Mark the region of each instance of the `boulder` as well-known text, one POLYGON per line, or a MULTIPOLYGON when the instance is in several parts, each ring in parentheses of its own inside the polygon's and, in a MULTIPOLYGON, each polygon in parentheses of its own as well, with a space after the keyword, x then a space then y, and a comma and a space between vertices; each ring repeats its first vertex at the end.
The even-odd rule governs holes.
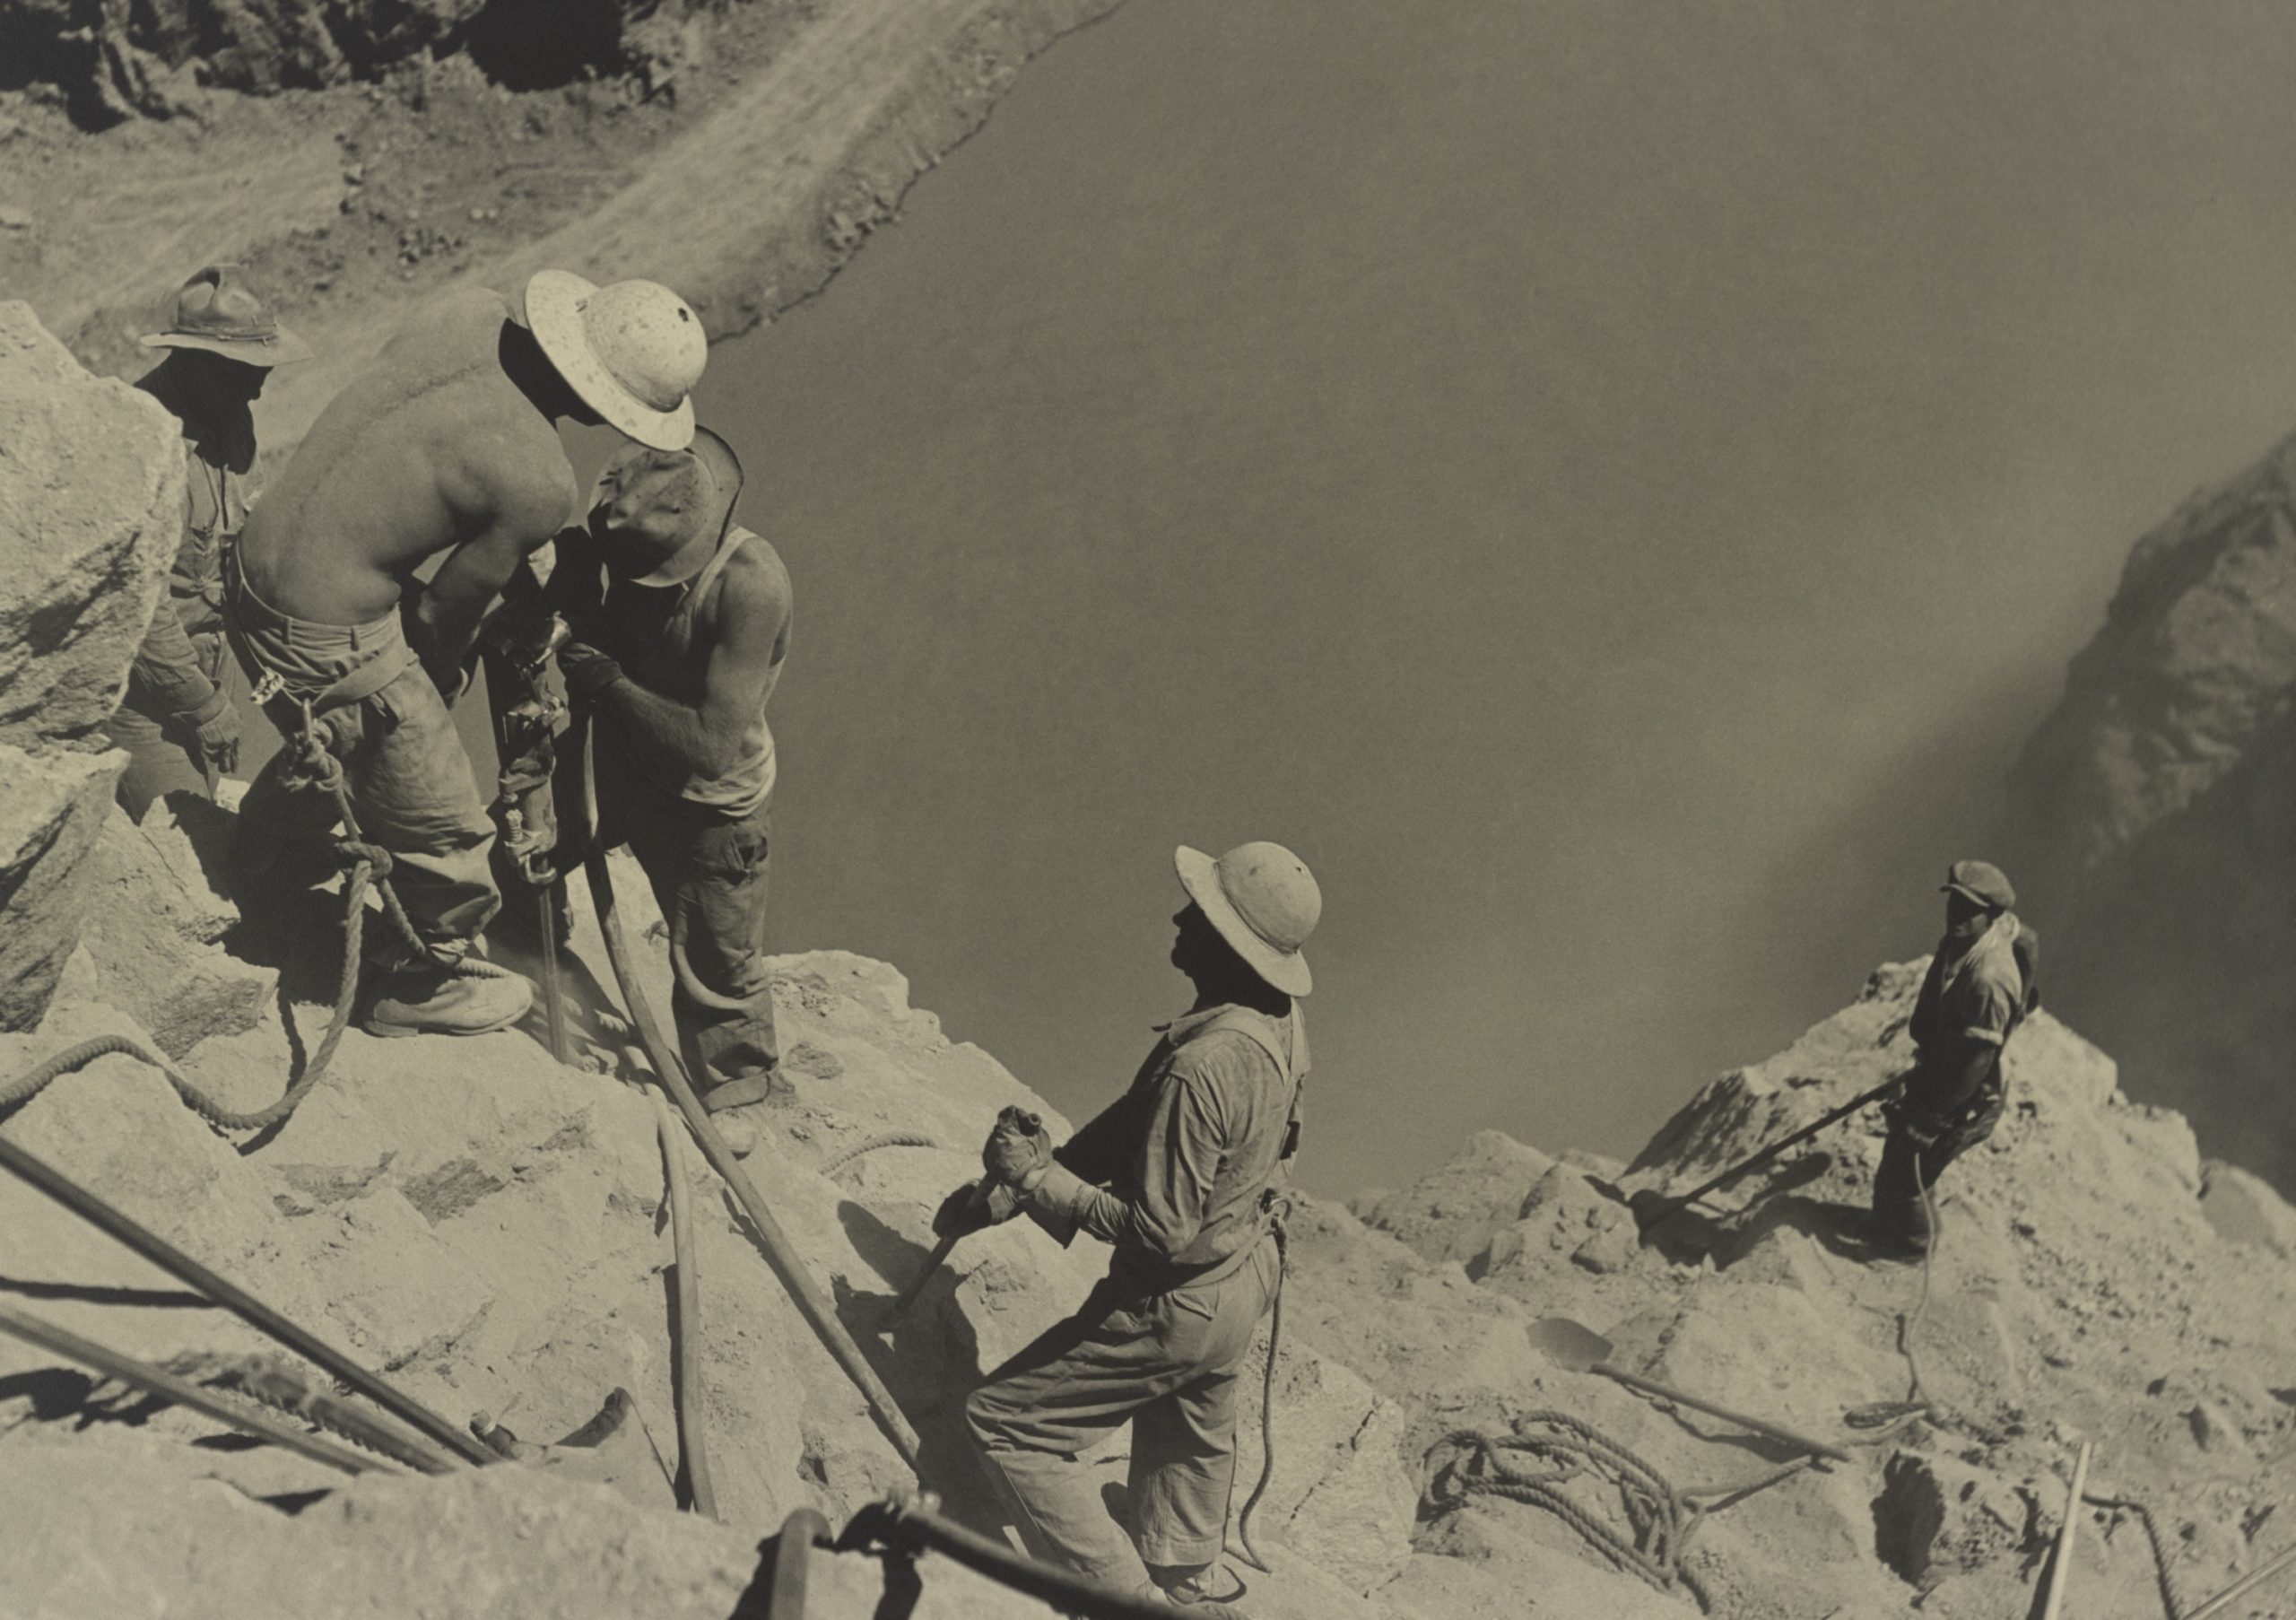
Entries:
POLYGON ((186 472, 178 424, 155 400, 119 381, 91 377, 21 302, 0 303, 0 741, 27 748, 95 738, 120 697, 129 664, 148 626, 180 539, 186 472))
POLYGON ((124 754, 105 750, 99 728, 113 710, 161 592, 179 536, 185 473, 177 427, 158 403, 118 382, 90 377, 20 302, 0 303, 0 1030, 36 1026, 82 932, 87 861, 99 839, 124 754))
POLYGON ((80 879, 86 920, 83 936, 97 973, 91 994, 137 1019, 169 1056, 181 1058, 204 1039, 252 1030, 271 1007, 279 975, 239 960, 222 947, 223 937, 239 919, 234 907, 213 886, 197 849, 165 805, 155 805, 140 825, 113 809, 80 879))
POLYGON ((46 1013, 58 980, 80 940, 84 917, 83 871, 113 810, 113 788, 127 756, 117 750, 96 753, 50 749, 36 753, 0 741, 0 1031, 36 1028, 46 1013))
POLYGON ((2274 1187, 2252 1173, 2220 1161, 2209 1161, 2204 1167, 2200 1198, 2202 1211, 2216 1232, 2228 1241, 2259 1248, 2283 1259, 2296 1259, 2296 1212, 2274 1187))

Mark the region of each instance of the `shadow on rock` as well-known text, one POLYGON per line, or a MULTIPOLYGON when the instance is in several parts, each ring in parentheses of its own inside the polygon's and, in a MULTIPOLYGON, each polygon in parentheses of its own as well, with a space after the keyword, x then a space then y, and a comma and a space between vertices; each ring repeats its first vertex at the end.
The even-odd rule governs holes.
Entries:
MULTIPOLYGON (((897 1294, 858 1290, 842 1275, 833 1284, 839 1317, 919 1433, 922 1479, 945 1496, 944 1510, 977 1529, 995 1534, 1000 1524, 978 1506, 991 1498, 964 1427, 963 1399, 982 1380, 978 1341, 956 1299, 958 1274, 944 1266, 900 1317, 891 1315, 897 1294)), ((929 1250, 903 1237, 864 1206, 849 1199, 839 1202, 839 1217, 855 1250, 878 1276, 913 1282, 932 1258, 929 1250)))

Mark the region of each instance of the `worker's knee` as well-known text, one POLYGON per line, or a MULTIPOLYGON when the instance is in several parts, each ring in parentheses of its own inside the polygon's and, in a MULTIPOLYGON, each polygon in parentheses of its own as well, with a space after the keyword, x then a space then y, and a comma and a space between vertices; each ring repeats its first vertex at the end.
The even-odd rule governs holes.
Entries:
POLYGON ((994 1449, 1012 1449, 1017 1441, 1011 1424, 1016 1411, 993 1382, 976 1389, 964 1402, 965 1426, 977 1450, 985 1453, 994 1449))

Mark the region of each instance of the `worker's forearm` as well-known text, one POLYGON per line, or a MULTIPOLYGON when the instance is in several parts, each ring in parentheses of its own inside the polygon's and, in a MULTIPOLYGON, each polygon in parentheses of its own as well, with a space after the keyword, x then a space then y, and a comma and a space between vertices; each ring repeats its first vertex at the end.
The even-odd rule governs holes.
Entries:
POLYGON ((196 649, 183 628, 172 600, 163 598, 133 663, 139 682, 168 712, 190 719, 195 725, 213 719, 224 701, 215 685, 201 667, 196 649))
POLYGON ((1080 1229, 1116 1247, 1141 1249, 1170 1259, 1196 1238, 1196 1226, 1190 1222, 1183 1231, 1174 1222, 1160 1219, 1144 1201, 1128 1200, 1106 1189, 1091 1186, 1056 1162, 1027 1195, 1027 1205, 1032 1215, 1040 1215, 1039 1224, 1063 1241, 1080 1229))
POLYGON ((594 701, 597 713, 613 719, 642 759, 676 775, 716 775, 729 766, 724 739, 713 734, 695 710, 648 690, 625 675, 596 693, 594 701))

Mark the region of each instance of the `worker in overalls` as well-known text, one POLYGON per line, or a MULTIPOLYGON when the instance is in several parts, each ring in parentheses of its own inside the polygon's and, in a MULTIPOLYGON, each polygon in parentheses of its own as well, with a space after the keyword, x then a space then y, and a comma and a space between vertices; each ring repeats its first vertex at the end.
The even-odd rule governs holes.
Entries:
POLYGON ((2001 868, 1979 859, 1953 862, 1944 884, 1946 923, 1906 1026, 1918 1055, 1901 1093, 1886 1107, 1889 1127, 1871 1203, 1872 1243, 1881 1258, 1917 1259, 1926 1252, 1934 1236, 1931 1208, 1938 1179, 1957 1158, 1990 1137, 2005 1109, 2003 1056, 2011 1035, 2038 1004, 2038 939, 2014 912, 2015 892, 2001 868))
POLYGON ((213 797, 219 775, 237 769, 240 742, 232 662, 222 629, 221 548, 245 521, 257 445, 251 410, 273 368, 310 357, 307 344, 278 325, 271 309, 235 265, 203 268, 181 287, 168 329, 142 337, 142 344, 168 353, 135 386, 159 401, 180 424, 187 465, 185 527, 162 601, 131 666, 126 692, 106 727, 111 743, 130 756, 115 788, 120 806, 139 822, 152 801, 179 789, 213 797))
POLYGON ((1081 1229, 1114 1246, 1110 1269, 1077 1311, 994 1372, 966 1402, 966 1423, 1033 1555, 1139 1595, 1213 1616, 1235 1613, 1209 1591, 1224 1540, 1234 1474, 1239 1368, 1280 1283, 1281 1258, 1272 1223, 1297 1142, 1300 1085, 1309 1062, 1299 997, 1312 988, 1302 946, 1320 915, 1320 892, 1304 863, 1280 845, 1256 841, 1215 859, 1184 846, 1175 860, 1188 902, 1176 916, 1170 962, 1195 987, 1190 1010, 1166 1026, 1128 1090, 1060 1148, 1002 1119, 983 1153, 988 1181, 1006 1194, 984 1200, 961 1188, 944 1204, 935 1229, 962 1231, 1023 1209, 1065 1244, 1081 1229), (1131 1423, 1129 1534, 1110 1517, 1084 1453, 1124 1423, 1131 1423))
MULTIPOLYGON (((644 870, 666 923, 673 974, 672 1008, 683 1057, 704 1108, 720 1115, 769 1102, 778 1084, 778 1051, 765 962, 765 919, 776 753, 765 711, 788 651, 793 599, 788 572, 772 545, 734 518, 744 475, 731 448, 708 429, 697 429, 689 449, 667 453, 632 444, 607 463, 595 487, 587 525, 560 536, 543 605, 564 616, 572 636, 556 656, 578 718, 587 717, 600 849, 628 845, 644 870)), ((722 1121, 736 1152, 754 1146, 754 1112, 722 1121)))

